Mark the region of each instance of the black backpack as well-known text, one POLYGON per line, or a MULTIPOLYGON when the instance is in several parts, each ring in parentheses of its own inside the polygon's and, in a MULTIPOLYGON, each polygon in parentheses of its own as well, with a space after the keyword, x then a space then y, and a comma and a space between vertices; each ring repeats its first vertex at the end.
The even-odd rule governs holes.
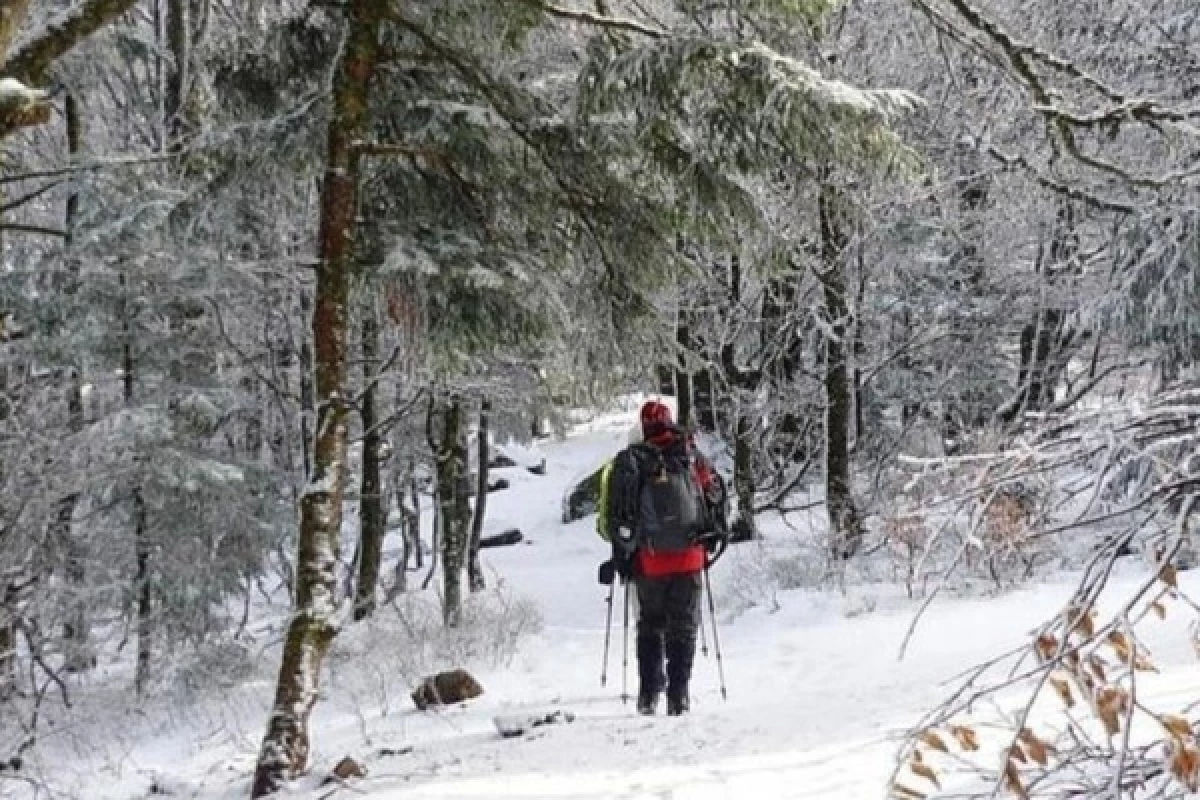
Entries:
POLYGON ((704 532, 707 525, 706 506, 702 492, 693 475, 691 457, 682 441, 662 451, 650 444, 635 445, 628 452, 629 459, 623 465, 618 458, 615 489, 621 494, 622 522, 635 532, 637 546, 656 551, 676 551, 685 549, 694 543, 694 537, 704 532))

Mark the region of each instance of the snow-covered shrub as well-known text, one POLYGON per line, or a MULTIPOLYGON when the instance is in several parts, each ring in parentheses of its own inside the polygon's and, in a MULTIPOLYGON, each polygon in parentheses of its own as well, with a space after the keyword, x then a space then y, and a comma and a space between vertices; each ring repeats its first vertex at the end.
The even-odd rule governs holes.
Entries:
POLYGON ((427 674, 456 667, 495 668, 507 665, 524 637, 539 632, 543 624, 540 612, 533 601, 498 588, 469 595, 464 604, 462 624, 455 629, 444 626, 440 599, 429 593, 410 593, 399 595, 391 605, 380 608, 375 615, 343 630, 330 655, 332 678, 357 685, 365 682, 391 697, 404 696, 427 674))
POLYGON ((184 651, 183 659, 174 670, 173 682, 179 689, 190 692, 235 687, 251 679, 264 669, 255 650, 244 642, 230 639, 220 639, 202 645, 191 651, 184 651))

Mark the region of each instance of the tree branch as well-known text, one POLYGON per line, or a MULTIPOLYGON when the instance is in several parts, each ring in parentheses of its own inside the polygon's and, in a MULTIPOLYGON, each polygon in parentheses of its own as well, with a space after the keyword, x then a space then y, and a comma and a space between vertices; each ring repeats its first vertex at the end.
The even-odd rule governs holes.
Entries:
POLYGON ((134 6, 137 0, 88 0, 76 13, 49 27, 39 36, 13 55, 4 65, 3 72, 7 77, 13 77, 26 82, 42 82, 52 63, 86 38, 134 6))
POLYGON ((656 39, 662 39, 668 35, 666 31, 646 25, 635 20, 613 17, 594 12, 562 8, 540 0, 520 0, 521 2, 539 9, 548 15, 566 20, 608 29, 634 33, 656 39))
POLYGON ((0 231, 11 231, 13 232, 64 238, 68 235, 66 231, 39 226, 16 223, 0 223, 0 231))

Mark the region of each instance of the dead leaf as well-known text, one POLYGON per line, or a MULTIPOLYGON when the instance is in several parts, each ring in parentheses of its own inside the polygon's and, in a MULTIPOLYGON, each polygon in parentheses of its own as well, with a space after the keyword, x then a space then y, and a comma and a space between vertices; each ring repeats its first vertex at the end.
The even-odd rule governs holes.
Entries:
POLYGON ((963 750, 972 752, 980 749, 976 732, 972 728, 965 726, 951 726, 950 731, 953 736, 963 750))
POLYGON ((1043 767, 1048 765, 1049 755, 1054 752, 1054 747, 1040 739, 1037 735, 1027 728, 1021 730, 1018 736, 1030 758, 1043 767))
POLYGON ((1159 579, 1175 590, 1178 588, 1177 570, 1175 566, 1171 564, 1164 565, 1159 574, 1159 579))
POLYGON ((1079 632, 1086 638, 1091 638, 1095 632, 1094 619, 1095 621, 1095 610, 1085 612, 1077 606, 1069 606, 1065 614, 1069 633, 1079 632))
POLYGON ((1013 761, 1009 760, 1005 763, 1004 777, 1006 786, 1021 800, 1030 800, 1030 796, 1021 781, 1018 769, 1013 761))
POLYGON ((913 773, 928 780, 940 789, 941 785, 934 770, 924 763, 911 765, 911 769, 913 773))
POLYGON ((1146 654, 1139 653, 1134 656, 1134 669, 1138 671, 1149 672, 1157 672, 1159 671, 1146 654))
POLYGON ((1049 660, 1057 655, 1059 647, 1059 640, 1051 633, 1047 632, 1040 635, 1035 642, 1035 648, 1039 656, 1044 660, 1049 660))
POLYGON ((1125 634, 1120 631, 1114 630, 1108 635, 1107 640, 1121 662, 1125 663, 1129 662, 1132 649, 1131 645, 1125 634))
POLYGON ((1098 715, 1101 719, 1107 732, 1111 736, 1120 732, 1120 717, 1128 708, 1128 697, 1124 690, 1114 687, 1109 687, 1101 690, 1097 696, 1096 705, 1098 715))
POLYGON ((1088 664, 1096 678, 1102 683, 1107 682, 1107 662, 1102 658, 1096 654, 1088 655, 1088 664))
POLYGON ((901 784, 894 784, 891 788, 891 796, 899 800, 926 800, 927 796, 926 794, 915 790, 901 784))
POLYGON ((1009 753, 1009 757, 1015 761, 1023 764, 1027 764, 1029 760, 1023 748, 1018 744, 1014 743, 1011 747, 1009 753))
POLYGON ((1178 740, 1172 740, 1171 749, 1170 769, 1173 776, 1193 793, 1200 789, 1200 752, 1192 745, 1186 745, 1178 740))
POLYGON ((1161 620, 1165 620, 1166 614, 1166 607, 1160 602, 1156 601, 1151 604, 1151 608, 1154 612, 1161 620))
POLYGON ((1174 715, 1165 715, 1159 718, 1159 721, 1168 732, 1181 739, 1192 736, 1192 727, 1190 722, 1186 719, 1180 716, 1174 715))
POLYGON ((949 750, 941 736, 936 731, 928 730, 921 733, 918 739, 932 749, 948 754, 949 750))
POLYGON ((1051 676, 1049 680, 1050 683, 1068 709, 1074 707, 1075 702, 1069 682, 1065 678, 1051 676))

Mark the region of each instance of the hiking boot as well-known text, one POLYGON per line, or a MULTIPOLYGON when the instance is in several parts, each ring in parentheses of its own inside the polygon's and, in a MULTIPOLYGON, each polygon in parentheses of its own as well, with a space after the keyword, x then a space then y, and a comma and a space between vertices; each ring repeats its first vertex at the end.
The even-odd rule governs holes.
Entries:
POLYGON ((680 638, 666 642, 667 704, 667 713, 671 716, 677 716, 687 712, 691 706, 688 691, 694 657, 695 641, 690 638, 680 638))
POLYGON ((659 692, 639 691, 637 701, 637 713, 644 715, 653 715, 657 713, 657 707, 659 699, 659 692))
POLYGON ((639 688, 637 702, 638 713, 645 715, 652 715, 656 713, 659 699, 665 684, 665 677, 663 665, 663 644, 661 636, 653 635, 640 635, 637 640, 637 653, 639 672, 639 688))
POLYGON ((668 716, 678 716, 688 712, 690 709, 690 701, 687 689, 677 691, 672 691, 668 692, 667 701, 667 712, 668 716))

